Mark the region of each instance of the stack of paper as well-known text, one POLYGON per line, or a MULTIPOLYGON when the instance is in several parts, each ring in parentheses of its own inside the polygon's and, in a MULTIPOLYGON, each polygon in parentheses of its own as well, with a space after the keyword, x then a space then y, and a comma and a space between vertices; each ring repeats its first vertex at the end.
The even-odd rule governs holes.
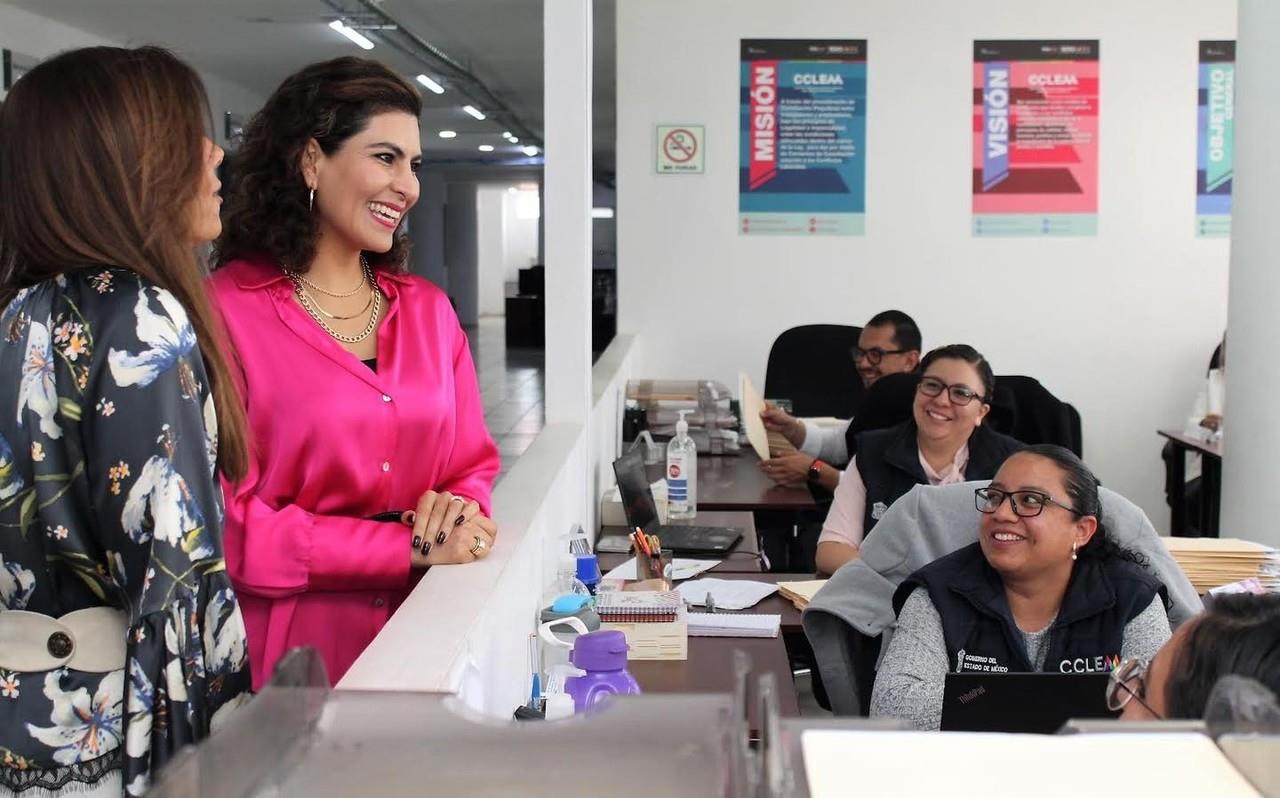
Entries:
POLYGON ((1194 538, 1164 538, 1166 546, 1198 592, 1203 593, 1221 586, 1255 577, 1267 591, 1280 591, 1280 550, 1259 543, 1238 539, 1194 538))
POLYGON ((775 638, 779 634, 781 615, 775 614, 724 613, 687 613, 688 631, 689 636, 713 637, 775 638))
POLYGON ((791 601, 798 610, 804 610, 821 587, 826 584, 826 579, 788 582, 778 582, 778 588, 781 595, 791 601))

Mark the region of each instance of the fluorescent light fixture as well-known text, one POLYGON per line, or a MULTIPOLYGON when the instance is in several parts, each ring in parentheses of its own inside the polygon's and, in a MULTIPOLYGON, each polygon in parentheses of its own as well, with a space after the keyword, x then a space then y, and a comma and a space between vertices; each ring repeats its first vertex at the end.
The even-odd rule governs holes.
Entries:
POLYGON ((458 134, 452 130, 441 130, 438 134, 439 138, 450 139, 455 138, 458 134))
POLYGON ((614 218, 614 209, 606 207, 593 207, 591 211, 591 218, 596 219, 610 219, 614 218))
POLYGON ((370 50, 374 48, 374 43, 362 34, 343 23, 343 20, 335 20, 328 25, 333 30, 341 34, 361 48, 365 50, 370 50))
POLYGON ((508 141, 513 144, 515 144, 519 142, 519 138, 513 135, 508 137, 508 141))
POLYGON ((509 139, 513 136, 512 135, 510 131, 503 131, 501 135, 502 135, 503 138, 509 139))
POLYGON ((462 110, 477 120, 482 120, 486 119, 485 114, 473 106, 471 105, 464 105, 462 110))
POLYGON ((441 85, 424 74, 419 74, 416 78, 418 82, 432 92, 438 95, 443 94, 445 90, 441 85))
POLYGON ((494 149, 493 145, 486 144, 482 144, 477 147, 480 152, 492 152, 494 149))
POLYGON ((539 148, 533 145, 529 145, 522 148, 523 153, 528 157, 532 157, 536 156, 539 152, 539 148))

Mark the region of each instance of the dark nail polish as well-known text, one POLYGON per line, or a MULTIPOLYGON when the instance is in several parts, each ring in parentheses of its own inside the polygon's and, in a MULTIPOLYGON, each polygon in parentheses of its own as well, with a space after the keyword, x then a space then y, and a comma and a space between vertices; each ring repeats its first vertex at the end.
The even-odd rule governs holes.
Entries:
POLYGON ((431 541, 426 541, 421 545, 420 552, 423 557, 429 556, 428 555, 432 545, 431 541))
POLYGON ((437 535, 436 542, 440 544, 443 544, 446 538, 446 532, 443 530, 437 535))
POLYGON ((421 544, 422 540, 422 536, 418 535, 413 536, 412 548, 419 548, 421 544))
POLYGON ((454 526, 461 525, 465 520, 465 516, 459 516, 455 519, 454 526))

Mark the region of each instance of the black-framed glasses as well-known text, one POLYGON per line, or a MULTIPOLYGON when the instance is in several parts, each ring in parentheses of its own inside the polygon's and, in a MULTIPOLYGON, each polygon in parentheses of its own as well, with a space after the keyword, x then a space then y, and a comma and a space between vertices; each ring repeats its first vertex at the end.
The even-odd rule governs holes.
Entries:
POLYGON ((1047 505, 1055 505, 1075 514, 1078 512, 1072 507, 1057 501, 1043 492, 1031 490, 1007 491, 988 487, 975 490, 975 506, 981 513, 994 514, 1003 502, 1007 499, 1016 515, 1024 518, 1035 517, 1041 514, 1047 505))
POLYGON ((904 349, 888 350, 878 347, 873 347, 869 349, 864 349, 860 347, 855 347, 852 351, 853 358, 855 362, 864 358, 872 365, 879 365, 886 355, 903 354, 913 350, 904 349))
POLYGON ((1145 699, 1147 669, 1150 664, 1143 659, 1131 658, 1123 661, 1111 671, 1106 690, 1106 703, 1109 710, 1117 712, 1122 710, 1131 699, 1135 700, 1157 720, 1164 720, 1163 716, 1152 708, 1145 699))
POLYGON ((953 384, 949 385, 933 377, 923 377, 916 388, 920 393, 929 397, 936 397, 946 391, 952 403, 959 406, 966 406, 975 399, 983 399, 982 395, 962 383, 953 384))

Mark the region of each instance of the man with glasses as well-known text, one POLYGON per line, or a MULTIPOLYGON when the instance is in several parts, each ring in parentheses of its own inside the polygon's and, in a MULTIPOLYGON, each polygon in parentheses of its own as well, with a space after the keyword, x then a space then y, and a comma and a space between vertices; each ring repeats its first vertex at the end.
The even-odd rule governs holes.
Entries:
MULTIPOLYGON (((769 477, 780 484, 797 485, 807 482, 833 492, 839 481, 843 466, 849 462, 848 433, 852 419, 827 428, 794 417, 771 404, 761 413, 766 429, 779 432, 798 452, 774 457, 761 465, 769 477)), ((923 336, 911 316, 899 310, 887 310, 876 314, 863 327, 856 347, 851 353, 864 386, 868 388, 887 375, 912 373, 919 367, 923 336)))

